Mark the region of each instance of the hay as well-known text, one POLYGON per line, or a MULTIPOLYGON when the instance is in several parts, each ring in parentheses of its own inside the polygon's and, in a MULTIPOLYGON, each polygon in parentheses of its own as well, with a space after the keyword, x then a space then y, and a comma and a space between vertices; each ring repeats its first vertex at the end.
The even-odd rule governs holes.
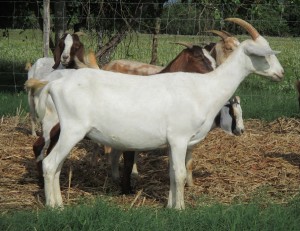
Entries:
MULTIPOLYGON (((193 153, 194 159, 194 172, 195 187, 185 189, 185 203, 192 206, 201 203, 203 198, 223 203, 230 203, 234 201, 247 202, 256 197, 265 197, 269 200, 280 203, 285 203, 299 192, 300 166, 300 120, 291 118, 280 118, 270 123, 263 122, 259 120, 249 120, 245 121, 246 133, 239 137, 230 136, 218 129, 209 133, 205 140, 196 146, 193 153)), ((84 140, 73 149, 70 156, 64 165, 61 176, 61 182, 62 192, 65 204, 76 203, 83 198, 92 199, 96 196, 101 196, 107 200, 128 207, 137 207, 147 205, 154 207, 162 207, 166 205, 169 187, 168 164, 168 158, 164 150, 141 153, 138 162, 140 176, 136 181, 135 189, 137 194, 128 196, 120 195, 120 187, 112 182, 108 157, 103 154, 103 149, 90 141, 84 140), (98 155, 92 155, 97 150, 98 155)), ((44 193, 37 185, 37 173, 32 150, 32 145, 36 138, 30 135, 30 124, 27 118, 22 120, 15 117, 1 119, 0 136, 0 205, 1 211, 21 209, 35 209, 42 208, 44 203, 44 193)))

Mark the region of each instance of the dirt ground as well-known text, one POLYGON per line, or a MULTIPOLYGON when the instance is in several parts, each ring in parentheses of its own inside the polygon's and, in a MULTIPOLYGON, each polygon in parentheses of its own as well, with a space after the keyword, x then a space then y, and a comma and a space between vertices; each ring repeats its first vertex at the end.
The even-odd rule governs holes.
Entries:
MULTIPOLYGON (((206 139, 198 144, 194 150, 194 175, 195 187, 185 188, 185 201, 188 207, 211 201, 224 203, 239 202, 247 202, 256 198, 270 200, 279 203, 285 203, 299 193, 300 183, 300 119, 280 118, 269 123, 258 120, 245 120, 246 132, 241 136, 230 136, 218 129, 210 132, 206 139)), ((138 162, 140 176, 135 182, 135 195, 120 195, 120 187, 111 181, 110 165, 108 157, 103 154, 103 148, 85 139, 77 145, 64 165, 61 176, 61 186, 65 204, 73 204, 84 198, 91 199, 99 196, 111 202, 126 206, 136 207, 146 205, 157 207, 162 207, 166 205, 169 187, 168 164, 168 157, 164 150, 141 153, 138 162)), ((44 207, 44 191, 37 186, 37 172, 32 150, 32 145, 36 138, 30 135, 30 124, 28 118, 22 119, 14 117, 0 119, 0 211, 24 209, 35 209, 44 207)))

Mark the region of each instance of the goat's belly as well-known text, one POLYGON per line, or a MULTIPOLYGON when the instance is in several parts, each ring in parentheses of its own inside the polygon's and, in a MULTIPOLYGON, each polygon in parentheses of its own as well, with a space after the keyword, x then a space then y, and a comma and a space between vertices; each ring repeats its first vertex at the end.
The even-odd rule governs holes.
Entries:
POLYGON ((201 128, 201 130, 200 130, 194 134, 191 138, 191 140, 190 140, 188 145, 191 146, 193 146, 203 140, 207 135, 210 130, 211 125, 210 124, 209 122, 205 123, 201 128))
POLYGON ((131 151, 129 150, 143 151, 156 149, 160 148, 164 148, 167 146, 166 143, 166 138, 162 136, 155 136, 147 134, 135 133, 137 134, 125 134, 115 133, 107 134, 96 129, 92 129, 87 135, 89 138, 104 145, 107 145, 119 150, 126 150, 131 151))

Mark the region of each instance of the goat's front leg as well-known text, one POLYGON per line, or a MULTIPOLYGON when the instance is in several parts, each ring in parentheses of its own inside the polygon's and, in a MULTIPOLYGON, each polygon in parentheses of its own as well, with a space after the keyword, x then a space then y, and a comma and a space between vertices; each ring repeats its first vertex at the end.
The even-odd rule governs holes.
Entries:
POLYGON ((174 145, 170 144, 171 150, 169 156, 170 164, 169 162, 170 182, 170 189, 169 193, 168 204, 167 206, 170 208, 180 209, 184 209, 185 208, 184 199, 184 187, 186 179, 186 171, 185 160, 186 156, 187 146, 185 142, 174 142, 174 145))

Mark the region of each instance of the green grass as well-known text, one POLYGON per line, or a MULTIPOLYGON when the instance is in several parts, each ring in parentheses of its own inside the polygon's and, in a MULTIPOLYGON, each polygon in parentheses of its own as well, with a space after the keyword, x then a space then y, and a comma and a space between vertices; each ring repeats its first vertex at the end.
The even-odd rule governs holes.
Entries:
POLYGON ((27 98, 27 94, 24 92, 15 93, 9 92, 0 92, 0 117, 5 116, 17 116, 15 115, 21 116, 25 116, 26 114, 29 110, 27 98))
MULTIPOLYGON (((194 208, 188 208, 184 211, 177 211, 165 209, 158 209, 145 207, 137 209, 122 208, 107 203, 99 199, 95 201, 84 201, 78 205, 66 206, 64 211, 44 209, 33 211, 17 211, 1 212, 0 217, 0 230, 125 230, 229 230, 299 230, 300 218, 300 200, 299 196, 286 205, 281 205, 257 201, 256 200, 248 204, 238 204, 225 205, 210 203, 200 203, 194 208)), ((281 116, 292 117, 298 117, 299 112, 297 99, 297 95, 294 89, 294 81, 300 77, 299 57, 300 45, 300 38, 268 38, 273 49, 283 51, 278 57, 285 70, 285 80, 279 83, 273 83, 260 77, 252 75, 243 82, 236 92, 241 98, 244 118, 255 118, 267 120, 273 120, 281 116)), ((38 31, 28 30, 24 32, 18 30, 10 31, 9 38, 0 38, 0 116, 24 115, 28 111, 27 100, 27 95, 23 90, 23 85, 26 78, 24 67, 27 61, 34 62, 37 58, 42 57, 42 34, 38 31)), ((121 44, 113 55, 113 59, 123 58, 149 62, 151 55, 151 35, 134 34, 129 36, 126 41, 121 44)), ((165 35, 160 35, 159 40, 158 55, 159 59, 158 65, 165 65, 170 61, 181 51, 182 47, 169 43, 179 41, 191 42, 197 44, 218 40, 218 37, 165 35)), ((95 50, 97 40, 93 33, 88 33, 82 39, 87 49, 95 50)), ((241 36, 242 41, 246 36, 241 36)))
POLYGON ((199 206, 181 211, 159 208, 153 208, 145 207, 128 209, 109 204, 99 199, 76 205, 68 206, 63 210, 54 210, 46 209, 35 211, 22 211, 6 213, 0 215, 0 230, 49 230, 53 231, 58 230, 78 230, 82 231, 87 230, 118 230, 122 231, 133 230, 153 230, 157 231, 176 230, 214 230, 212 231, 245 230, 261 231, 268 230, 277 231, 288 230, 299 230, 300 218, 300 198, 299 196, 285 205, 269 204, 261 204, 258 202, 251 202, 248 204, 235 204, 229 205, 215 204, 203 206, 199 206))

